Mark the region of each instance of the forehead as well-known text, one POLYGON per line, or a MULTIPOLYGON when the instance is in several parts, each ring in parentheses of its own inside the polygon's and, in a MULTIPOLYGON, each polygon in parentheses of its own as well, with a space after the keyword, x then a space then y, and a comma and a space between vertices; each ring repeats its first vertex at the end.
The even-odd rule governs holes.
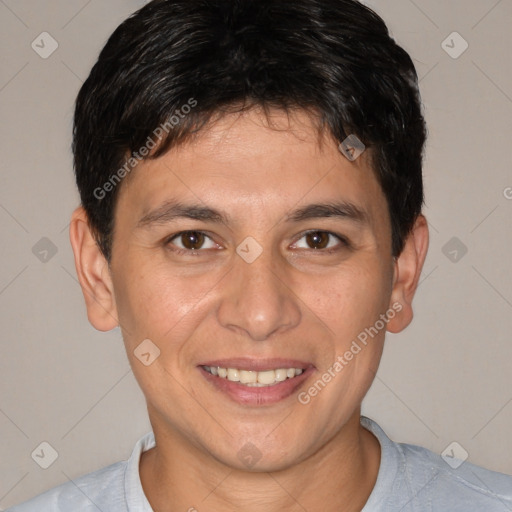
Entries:
POLYGON ((266 114, 253 108, 246 112, 226 115, 198 133, 194 138, 173 148, 157 159, 143 161, 138 165, 120 191, 119 207, 128 202, 132 213, 141 216, 167 201, 186 198, 220 210, 230 208, 263 215, 265 211, 288 210, 301 204, 322 201, 336 202, 342 200, 355 204, 375 219, 386 215, 386 200, 371 168, 367 151, 351 163, 339 150, 337 142, 328 133, 319 131, 316 120, 303 111, 288 113, 276 110, 266 114))

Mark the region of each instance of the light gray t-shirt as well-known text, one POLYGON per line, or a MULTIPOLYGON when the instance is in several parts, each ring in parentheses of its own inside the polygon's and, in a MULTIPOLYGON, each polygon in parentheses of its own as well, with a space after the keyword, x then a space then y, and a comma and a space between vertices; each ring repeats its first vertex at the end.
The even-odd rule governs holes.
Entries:
MULTIPOLYGON (((375 422, 363 416, 360 423, 377 437, 381 446, 381 461, 376 484, 362 512, 512 512, 512 476, 490 471, 466 462, 454 469, 440 456, 420 446, 392 442, 375 422)), ((141 453, 156 445, 153 432, 147 434, 137 442, 129 459, 112 465, 56 487, 20 505, 9 508, 8 512, 153 512, 143 492, 139 475, 139 461, 141 453)), ((198 510, 205 508, 195 504, 198 510)))

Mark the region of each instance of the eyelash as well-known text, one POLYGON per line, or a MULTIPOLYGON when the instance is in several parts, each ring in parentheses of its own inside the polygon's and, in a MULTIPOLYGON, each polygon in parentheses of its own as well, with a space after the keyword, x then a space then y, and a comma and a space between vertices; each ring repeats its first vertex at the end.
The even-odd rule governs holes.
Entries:
MULTIPOLYGON (((349 241, 345 236, 329 231, 315 229, 317 230, 309 230, 301 234, 301 235, 294 244, 295 244, 309 234, 315 233, 320 234, 327 234, 338 239, 340 243, 336 246, 328 249, 301 249, 317 252, 315 253, 332 254, 344 248, 350 248, 352 247, 349 241)), ((185 230, 171 235, 165 239, 164 244, 166 247, 170 246, 173 240, 187 233, 195 233, 202 234, 213 242, 213 239, 204 232, 196 230, 185 230)), ((205 252, 205 249, 190 250, 178 248, 170 248, 176 255, 184 255, 199 256, 201 252, 205 252)))

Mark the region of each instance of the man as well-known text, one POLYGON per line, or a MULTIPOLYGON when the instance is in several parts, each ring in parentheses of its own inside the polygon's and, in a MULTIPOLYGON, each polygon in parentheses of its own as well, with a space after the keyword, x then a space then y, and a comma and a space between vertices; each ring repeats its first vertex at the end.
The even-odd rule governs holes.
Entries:
POLYGON ((428 246, 428 227, 423 215, 422 160, 425 132, 415 70, 410 57, 390 38, 383 20, 355 0, 198 0, 154 0, 119 26, 107 43, 77 98, 73 145, 76 177, 82 204, 72 215, 70 237, 90 322, 102 332, 120 326, 133 372, 145 395, 153 431, 138 442, 129 459, 61 486, 11 510, 102 511, 405 511, 504 511, 512 509, 512 478, 465 463, 454 471, 437 455, 423 448, 393 443, 373 420, 360 417, 360 405, 376 374, 383 348, 385 331, 400 332, 411 322, 413 299, 428 246))

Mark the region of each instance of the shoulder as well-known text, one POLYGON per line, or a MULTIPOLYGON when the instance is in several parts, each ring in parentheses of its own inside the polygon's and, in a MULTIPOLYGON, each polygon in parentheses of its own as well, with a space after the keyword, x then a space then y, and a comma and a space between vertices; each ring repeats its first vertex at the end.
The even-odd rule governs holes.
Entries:
POLYGON ((488 470, 465 461, 453 459, 445 459, 440 455, 417 445, 393 442, 375 422, 363 416, 360 423, 377 437, 381 446, 381 464, 376 486, 364 511, 385 510, 400 510, 404 512, 436 512, 442 510, 453 512, 502 512, 512 509, 512 476, 488 470))
POLYGON ((142 512, 152 510, 144 494, 139 476, 139 462, 141 453, 155 446, 155 440, 153 432, 149 432, 137 441, 128 460, 118 462, 104 468, 69 481, 59 486, 49 490, 32 499, 21 504, 10 508, 5 512, 39 512, 43 511, 62 512, 98 512, 98 510, 107 511, 126 512, 133 510, 142 512))
POLYGON ((432 510, 468 511, 473 510, 484 510, 488 512, 508 510, 512 509, 512 476, 488 470, 470 463, 466 461, 450 465, 443 457, 429 450, 419 446, 408 444, 396 444, 402 455, 404 463, 404 477, 411 489, 411 498, 419 502, 423 499, 427 499, 431 504, 432 510))
POLYGON ((44 511, 67 512, 74 512, 78 510, 85 512, 96 512, 100 510, 110 510, 123 511, 127 510, 125 502, 124 477, 127 462, 122 461, 67 482, 43 493, 19 505, 10 508, 5 512, 37 512, 44 511))

